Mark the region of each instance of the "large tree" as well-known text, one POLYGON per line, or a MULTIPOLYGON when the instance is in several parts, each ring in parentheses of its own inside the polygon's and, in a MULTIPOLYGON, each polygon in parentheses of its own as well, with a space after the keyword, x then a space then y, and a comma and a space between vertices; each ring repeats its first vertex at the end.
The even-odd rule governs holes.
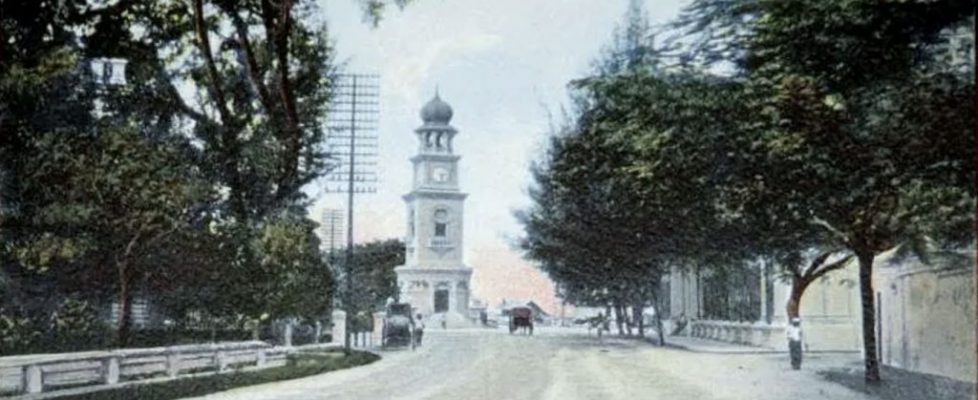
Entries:
POLYGON ((325 28, 310 22, 315 6, 309 1, 280 1, 257 0, 242 2, 193 0, 188 2, 140 2, 122 1, 101 7, 90 7, 85 14, 95 30, 85 39, 87 56, 124 57, 129 61, 129 85, 111 97, 109 110, 121 115, 141 115, 147 129, 163 130, 164 134, 191 134, 200 150, 199 162, 215 181, 227 190, 226 214, 241 222, 259 219, 301 199, 300 187, 324 173, 327 167, 326 156, 322 149, 323 128, 321 123, 329 106, 331 80, 334 73, 333 50, 325 28))
POLYGON ((301 317, 307 320, 323 319, 330 308, 334 285, 333 277, 319 249, 319 241, 314 233, 315 223, 296 213, 284 213, 264 223, 260 235, 251 243, 259 261, 250 271, 245 282, 239 282, 247 286, 236 288, 234 299, 252 307, 252 316, 264 314, 271 318, 301 317))
POLYGON ((760 118, 742 130, 753 141, 753 190, 746 191, 748 211, 765 215, 756 220, 797 230, 790 237, 806 236, 827 251, 843 250, 858 259, 867 382, 880 381, 876 350, 874 293, 871 282, 874 256, 903 242, 922 244, 925 235, 959 241, 970 236, 974 205, 973 160, 974 94, 973 66, 963 72, 936 55, 949 30, 967 23, 975 2, 966 0, 887 2, 863 1, 765 1, 703 0, 693 2, 684 18, 694 40, 693 54, 710 54, 740 68, 736 72, 749 82, 750 105, 760 118))
MULTIPOLYGON (((320 124, 328 110, 333 77, 337 69, 327 29, 314 21, 315 5, 312 1, 243 1, 197 0, 182 2, 14 0, 0 3, 0 224, 3 285, 35 294, 35 282, 63 291, 82 290, 116 294, 125 307, 131 297, 128 284, 134 280, 160 291, 175 290, 194 295, 166 306, 174 310, 209 309, 230 315, 299 312, 310 308, 262 294, 248 298, 263 304, 234 302, 235 285, 257 269, 278 271, 266 277, 276 285, 290 288, 292 261, 314 267, 305 245, 316 240, 307 220, 294 210, 307 205, 300 188, 328 170, 330 163, 322 145, 324 130, 320 124), (127 59, 126 85, 119 87, 96 86, 87 61, 103 56, 127 59), (285 260, 276 236, 297 244, 285 260), (77 284, 75 269, 91 279, 86 287, 77 284), (180 188, 185 183, 197 193, 216 193, 196 198, 180 188), (105 265, 118 269, 119 274, 94 274, 105 265), (99 179, 114 179, 103 187, 79 186, 103 182, 99 179), (182 283, 179 287, 163 284, 165 277, 182 283), (95 254, 116 259, 96 260, 85 256, 95 254), (110 154, 124 158, 118 162, 105 161, 110 154), (123 200, 124 208, 102 198, 123 200), (117 238, 128 238, 122 253, 117 238), (96 98, 105 106, 95 113, 96 98), (81 223, 97 216, 102 218, 91 224, 81 223), (112 240, 97 236, 110 231, 112 240)), ((386 3, 404 5, 404 1, 364 0, 365 17, 376 23, 386 3)), ((320 278, 302 282, 328 282, 329 274, 322 269, 320 278)), ((124 334, 128 313, 119 320, 124 334)))
MULTIPOLYGON (((353 251, 353 266, 349 269, 353 276, 353 293, 350 298, 355 302, 354 309, 367 311, 376 310, 383 306, 388 299, 398 299, 400 295, 394 268, 405 263, 405 246, 402 241, 395 239, 389 239, 356 245, 353 251)), ((340 269, 344 271, 349 270, 340 263, 340 269)))
POLYGON ((25 211, 32 229, 20 236, 9 248, 16 261, 28 270, 43 271, 50 269, 67 283, 75 279, 74 289, 81 292, 101 289, 115 295, 119 307, 117 337, 119 345, 127 345, 133 293, 145 285, 154 268, 165 268, 154 263, 152 256, 160 244, 180 230, 190 230, 195 219, 200 218, 198 205, 207 201, 209 188, 191 166, 181 163, 179 147, 165 141, 148 141, 127 127, 108 127, 95 136, 46 134, 36 138, 34 150, 47 156, 29 160, 23 186, 25 192, 46 194, 41 201, 31 203, 25 211), (86 288, 82 283, 102 282, 86 288))
MULTIPOLYGON (((587 300, 632 305, 639 311, 649 302, 656 304, 661 279, 673 266, 720 265, 719 260, 735 263, 738 252, 736 231, 727 224, 715 190, 730 173, 734 153, 723 139, 737 115, 736 84, 688 69, 665 70, 638 2, 633 1, 614 42, 596 63, 596 75, 573 82, 577 112, 559 135, 552 139, 546 161, 533 167, 536 186, 530 190, 535 206, 518 215, 528 234, 520 245, 572 296, 587 300)), ((665 340, 660 326, 660 342, 665 340)))

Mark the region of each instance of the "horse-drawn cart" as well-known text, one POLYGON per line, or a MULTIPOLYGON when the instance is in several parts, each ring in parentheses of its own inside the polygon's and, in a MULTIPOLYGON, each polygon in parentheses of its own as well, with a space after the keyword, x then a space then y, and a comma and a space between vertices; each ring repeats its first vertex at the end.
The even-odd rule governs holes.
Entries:
POLYGON ((388 305, 384 318, 382 330, 382 347, 409 346, 413 349, 415 345, 414 331, 415 325, 412 315, 411 305, 407 303, 396 303, 388 305))
POLYGON ((521 329, 531 335, 533 334, 533 312, 531 308, 527 307, 513 307, 510 311, 510 317, 509 330, 512 335, 517 329, 521 329))

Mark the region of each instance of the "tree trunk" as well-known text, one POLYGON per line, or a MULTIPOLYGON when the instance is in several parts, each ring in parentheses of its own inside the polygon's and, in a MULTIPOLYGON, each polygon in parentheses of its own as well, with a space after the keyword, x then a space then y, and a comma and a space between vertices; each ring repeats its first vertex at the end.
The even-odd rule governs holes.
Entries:
POLYGON ((621 311, 623 318, 624 326, 626 330, 626 336, 630 337, 633 336, 633 328, 634 320, 630 314, 628 306, 624 304, 620 305, 621 311))
POLYGON ((644 321, 643 308, 640 302, 639 304, 633 306, 633 320, 637 322, 638 336, 644 338, 645 336, 644 321))
POLYGON ((617 301, 613 307, 615 315, 616 324, 618 331, 619 337, 624 335, 623 323, 622 318, 621 306, 617 301))
POLYGON ((794 278, 792 281, 792 286, 789 295, 789 299, 786 308, 787 317, 789 322, 794 318, 800 318, 800 302, 803 294, 810 282, 810 281, 798 278, 794 278))
POLYGON ((655 317, 656 329, 658 333, 659 341, 659 346, 666 346, 664 327, 662 322, 661 315, 658 309, 656 309, 655 317))
MULTIPOLYGON (((797 275, 793 278, 789 295, 789 299, 786 306, 787 320, 786 330, 793 329, 792 322, 795 318, 800 318, 800 301, 805 290, 812 280, 808 278, 798 277, 797 275)), ((789 361, 794 369, 800 369, 804 346, 802 345, 802 341, 794 341, 789 337, 788 341, 789 353, 789 361)), ((798 329, 801 329, 799 324, 798 329)))
POLYGON ((862 308, 862 321, 863 341, 865 357, 865 381, 870 384, 878 384, 881 380, 876 348, 875 316, 875 304, 874 297, 875 295, 872 283, 872 278, 873 260, 875 255, 867 251, 861 251, 857 253, 859 265, 860 289, 862 308))
POLYGON ((131 313, 132 297, 129 286, 129 278, 128 274, 129 260, 125 259, 117 262, 119 290, 118 296, 119 310, 117 325, 116 340, 117 347, 126 347, 129 343, 129 333, 131 325, 131 313))

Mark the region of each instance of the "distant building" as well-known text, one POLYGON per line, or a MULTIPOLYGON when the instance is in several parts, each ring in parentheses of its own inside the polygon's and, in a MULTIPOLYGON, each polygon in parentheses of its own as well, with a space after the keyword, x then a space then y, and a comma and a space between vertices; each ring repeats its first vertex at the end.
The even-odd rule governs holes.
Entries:
POLYGON ((449 123, 453 115, 452 107, 436 96, 421 109, 423 125, 415 130, 418 141, 418 154, 411 159, 414 169, 413 190, 403 197, 407 206, 408 218, 405 265, 399 266, 395 270, 402 300, 410 303, 422 314, 444 320, 449 327, 470 326, 472 321, 468 319, 471 269, 463 264, 463 204, 467 195, 459 190, 458 162, 461 157, 453 153, 452 141, 457 132, 449 123))

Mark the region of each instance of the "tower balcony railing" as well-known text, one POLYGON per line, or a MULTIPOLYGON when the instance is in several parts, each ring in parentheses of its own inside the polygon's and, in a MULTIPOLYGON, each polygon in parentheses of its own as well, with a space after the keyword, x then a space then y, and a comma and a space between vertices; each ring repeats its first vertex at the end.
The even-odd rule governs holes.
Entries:
POLYGON ((446 237, 434 237, 430 239, 429 246, 434 247, 447 248, 454 247, 452 240, 446 237))

